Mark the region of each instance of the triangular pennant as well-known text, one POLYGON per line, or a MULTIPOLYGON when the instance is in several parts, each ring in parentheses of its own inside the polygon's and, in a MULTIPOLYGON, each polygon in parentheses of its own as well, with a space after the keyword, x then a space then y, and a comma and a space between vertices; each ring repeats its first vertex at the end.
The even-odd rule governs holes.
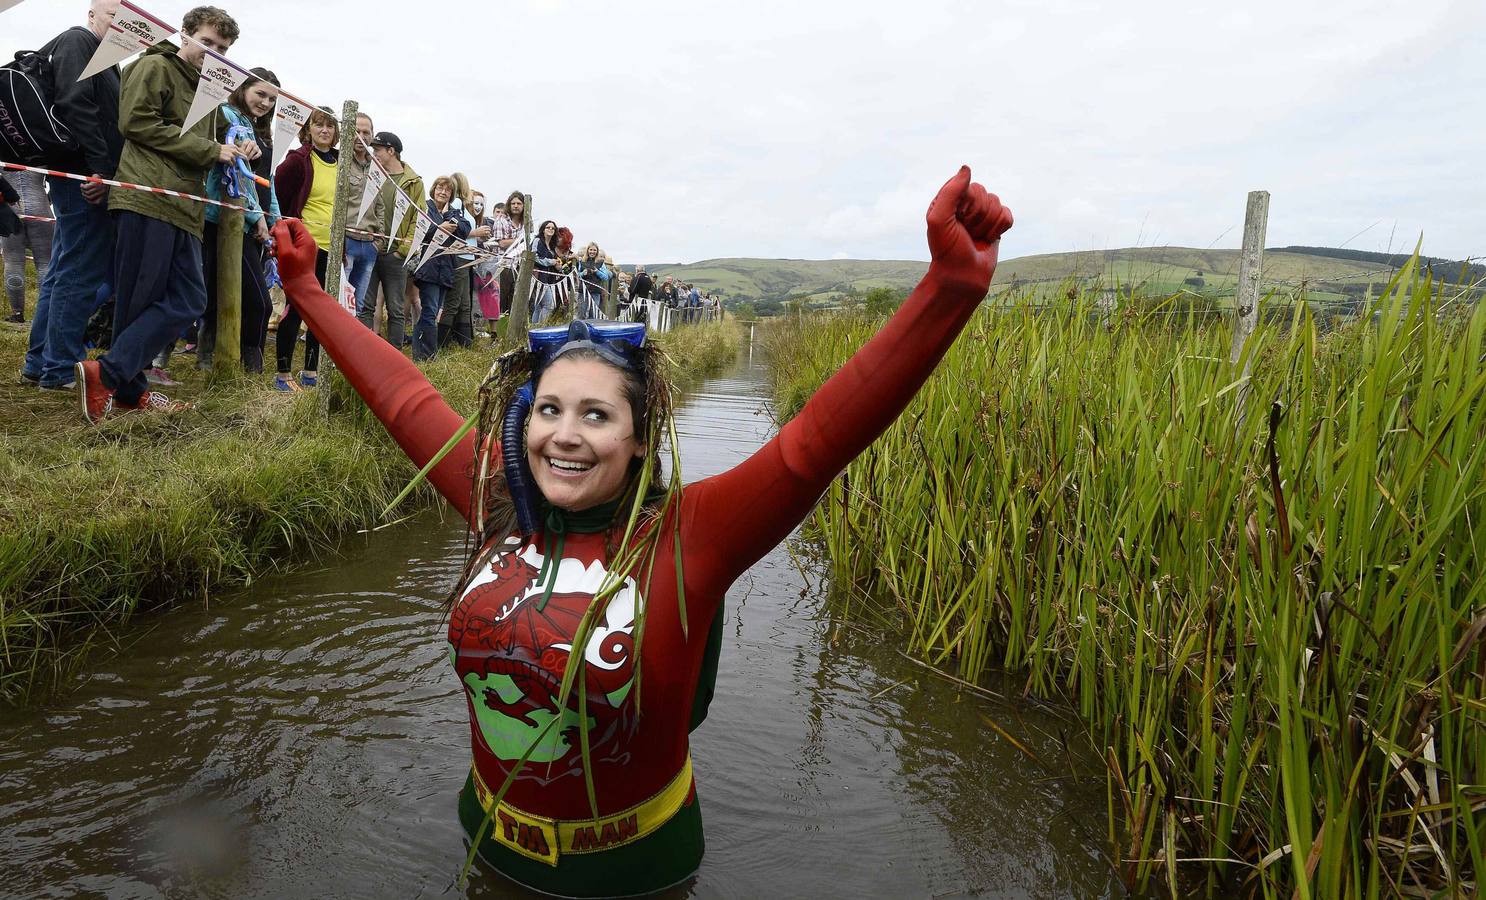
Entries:
POLYGON ((182 132, 186 131, 219 106, 226 103, 231 94, 252 75, 219 54, 207 49, 193 102, 182 125, 182 132))
POLYGON ((432 219, 421 209, 414 207, 412 211, 415 217, 414 225, 411 235, 411 244, 410 251, 404 262, 405 267, 412 271, 416 272, 426 260, 430 248, 434 247, 430 232, 433 225, 432 219))
POLYGON ((429 258, 436 258, 440 256, 451 255, 465 255, 470 248, 457 239, 450 238, 455 242, 441 244, 438 250, 429 258))
POLYGON ((311 116, 312 105, 286 92, 281 91, 276 102, 273 136, 273 166, 275 170, 297 143, 299 132, 311 116))
MULTIPOLYGON (((415 271, 421 268, 438 254, 440 246, 436 240, 436 227, 430 218, 426 223, 420 219, 419 226, 425 228, 425 234, 428 228, 435 229, 434 233, 430 235, 424 247, 415 271)), ((429 218, 424 215, 424 219, 429 218)))
POLYGON ((358 222, 365 218, 389 177, 377 162, 369 147, 358 134, 356 138, 365 150, 370 163, 367 174, 367 181, 363 194, 361 206, 356 218, 358 222))
POLYGON ((23 0, 0 0, 0 13, 10 8, 19 4, 23 0))
POLYGON ((503 265, 512 268, 518 267, 521 255, 527 248, 524 242, 519 235, 500 255, 503 265))
MULTIPOLYGON (((395 185, 394 214, 395 223, 387 227, 387 234, 395 238, 400 235, 402 226, 410 209, 413 209, 413 203, 406 193, 400 187, 395 185)), ((390 242, 388 248, 392 250, 390 242)))
POLYGON ((79 77, 79 81, 85 80, 165 40, 176 33, 177 29, 161 21, 128 1, 123 0, 115 14, 98 48, 79 77))

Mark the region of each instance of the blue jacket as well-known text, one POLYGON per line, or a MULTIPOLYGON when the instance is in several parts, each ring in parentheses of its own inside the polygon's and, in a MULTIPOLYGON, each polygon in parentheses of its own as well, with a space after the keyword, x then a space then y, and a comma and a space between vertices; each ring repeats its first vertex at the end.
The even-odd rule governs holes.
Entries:
POLYGON ((578 267, 584 287, 585 295, 596 298, 601 295, 605 285, 611 278, 611 273, 603 260, 591 264, 585 257, 579 261, 578 267))
MULTIPOLYGON (((263 218, 265 213, 260 203, 258 185, 240 182, 245 209, 244 218, 244 232, 250 235, 254 232, 257 222, 263 218)), ((208 198, 221 201, 225 199, 224 181, 220 163, 209 168, 205 193, 208 198)), ((227 104, 223 104, 219 110, 227 120, 227 124, 221 131, 219 136, 225 139, 226 129, 234 124, 252 128, 254 124, 246 114, 227 104)), ((281 218, 277 195, 270 186, 269 191, 270 204, 267 223, 270 228, 281 218)), ((208 205, 205 212, 206 221, 214 224, 218 222, 220 211, 219 207, 208 205)), ((270 153, 271 149, 261 147, 265 153, 270 153)))
MULTIPOLYGON (((433 222, 414 253, 420 253, 426 250, 428 242, 437 236, 441 236, 440 245, 445 247, 462 245, 472 228, 469 219, 451 203, 442 214, 438 211, 432 199, 426 201, 426 212, 433 222), (447 221, 454 222, 458 226, 452 235, 447 235, 438 230, 437 226, 447 221)), ((456 255, 446 254, 436 257, 423 264, 415 274, 415 282, 439 285, 447 288, 453 286, 456 255)))

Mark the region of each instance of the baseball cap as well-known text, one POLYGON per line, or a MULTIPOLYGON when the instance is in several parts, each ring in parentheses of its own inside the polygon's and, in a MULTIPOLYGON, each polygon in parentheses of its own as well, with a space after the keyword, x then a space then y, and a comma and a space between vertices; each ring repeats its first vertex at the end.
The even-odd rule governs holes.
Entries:
POLYGON ((384 131, 376 133, 370 143, 371 146, 385 146, 390 148, 400 155, 403 151, 403 144, 399 137, 393 133, 384 131))

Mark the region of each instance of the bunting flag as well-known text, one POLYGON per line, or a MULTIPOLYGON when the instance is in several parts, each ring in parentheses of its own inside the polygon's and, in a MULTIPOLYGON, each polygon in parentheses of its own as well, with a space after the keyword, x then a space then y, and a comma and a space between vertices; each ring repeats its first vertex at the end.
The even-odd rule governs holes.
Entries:
POLYGON ((196 92, 182 126, 182 132, 187 131, 209 113, 227 102, 230 95, 250 77, 249 73, 210 49, 202 48, 206 51, 196 92))
POLYGON ((23 0, 0 0, 0 13, 10 8, 19 4, 23 0))
POLYGON ((466 255, 471 248, 461 240, 457 239, 452 239, 454 243, 444 243, 440 244, 437 250, 429 255, 428 259, 451 255, 456 256, 466 255))
POLYGON ((146 12, 127 0, 122 0, 98 48, 79 77, 79 81, 85 80, 165 40, 178 30, 146 12))
POLYGON ((428 231, 433 222, 420 208, 414 207, 410 210, 414 217, 414 222, 410 236, 410 244, 408 256, 404 259, 404 266, 411 271, 416 271, 421 265, 429 243, 425 242, 428 231))
POLYGON ((299 132, 308 121, 313 108, 312 104, 302 100, 282 90, 278 97, 275 110, 273 136, 273 167, 275 171, 290 151, 297 145, 299 132))
POLYGON ((422 249, 422 253, 417 264, 414 268, 415 272, 437 255, 441 247, 438 239, 441 233, 437 231, 437 226, 429 216, 419 209, 418 228, 418 233, 428 236, 428 240, 422 249))
POLYGON ((497 253, 503 265, 513 268, 519 266, 520 257, 528 247, 522 235, 519 232, 508 248, 497 253))
MULTIPOLYGON (((367 154, 370 165, 367 174, 367 183, 363 192, 361 206, 356 218, 358 222, 363 220, 388 180, 388 176, 377 162, 371 149, 358 134, 355 138, 362 146, 367 154)), ((389 229, 391 234, 396 234, 396 229, 389 229)))
MULTIPOLYGON (((413 204, 410 198, 400 187, 395 186, 394 214, 395 224, 383 224, 388 234, 394 237, 400 235, 402 225, 405 220, 409 210, 413 208, 413 204)), ((391 242, 389 242, 389 250, 393 249, 391 242)))

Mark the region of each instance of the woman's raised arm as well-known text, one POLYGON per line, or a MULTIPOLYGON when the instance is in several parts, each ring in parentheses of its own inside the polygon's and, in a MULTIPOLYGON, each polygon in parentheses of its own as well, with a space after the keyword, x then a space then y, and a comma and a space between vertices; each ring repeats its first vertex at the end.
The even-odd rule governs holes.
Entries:
POLYGON ((685 488, 682 517, 687 580, 704 579, 714 583, 729 583, 790 533, 806 516, 834 477, 896 419, 932 372, 987 293, 996 263, 1000 237, 1013 224, 1010 211, 971 178, 969 167, 963 167, 938 193, 926 214, 932 262, 926 275, 886 325, 817 390, 801 411, 763 448, 733 469, 685 488))
MULTIPOLYGON (((420 371, 402 353, 344 311, 315 281, 316 245, 303 224, 298 219, 283 219, 272 229, 284 291, 341 371, 415 465, 422 468, 463 424, 462 418, 448 405, 420 371)), ((474 441, 473 432, 440 461, 428 476, 431 483, 467 522, 471 521, 472 464, 474 441)))

